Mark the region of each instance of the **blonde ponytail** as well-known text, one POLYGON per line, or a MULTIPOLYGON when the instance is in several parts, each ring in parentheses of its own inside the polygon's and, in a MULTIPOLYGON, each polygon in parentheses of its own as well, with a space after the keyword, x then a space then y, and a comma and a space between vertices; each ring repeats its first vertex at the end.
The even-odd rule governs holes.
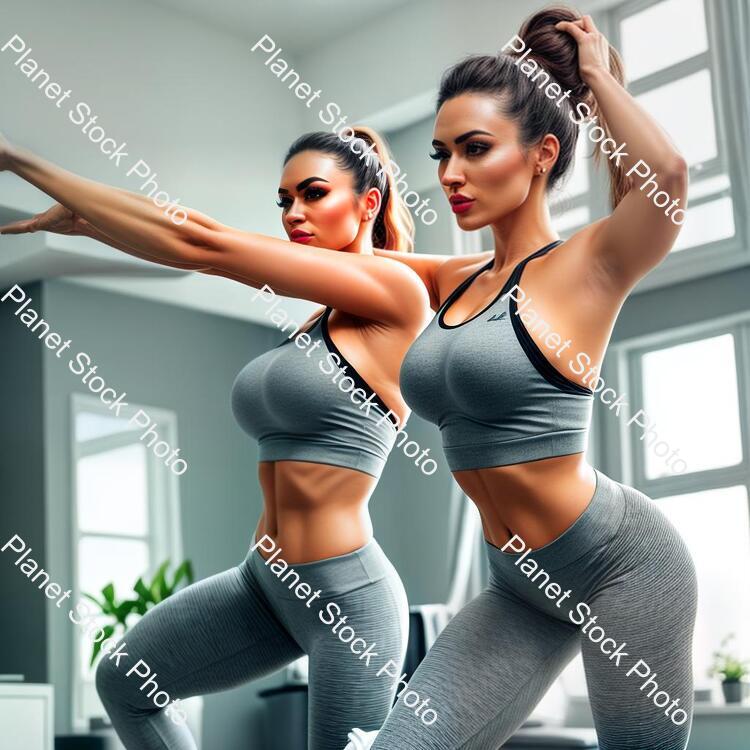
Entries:
POLYGON ((373 243, 377 248, 409 252, 413 251, 415 226, 410 211, 397 191, 392 166, 393 162, 384 138, 371 128, 366 126, 353 126, 355 136, 374 146, 374 151, 377 155, 385 182, 380 210, 375 220, 373 231, 373 243))

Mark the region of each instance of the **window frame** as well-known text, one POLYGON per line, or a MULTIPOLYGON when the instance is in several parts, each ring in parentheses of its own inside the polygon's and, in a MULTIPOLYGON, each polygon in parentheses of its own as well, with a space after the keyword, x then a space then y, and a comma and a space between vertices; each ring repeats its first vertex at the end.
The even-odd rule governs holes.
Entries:
POLYGON ((684 494, 741 484, 746 485, 750 499, 750 309, 739 313, 678 327, 617 342, 610 345, 602 370, 602 378, 619 392, 627 394, 629 406, 627 415, 603 417, 600 424, 603 443, 601 455, 607 471, 622 477, 623 482, 635 487, 655 500, 660 497, 684 494), (732 466, 709 469, 650 479, 646 475, 645 459, 641 450, 637 427, 627 425, 628 420, 643 404, 641 358, 645 353, 731 333, 734 339, 740 427, 742 443, 742 461, 732 466))
MULTIPOLYGON (((162 560, 169 558, 173 562, 181 562, 183 558, 178 477, 144 443, 146 460, 148 528, 146 537, 135 535, 117 535, 118 539, 145 539, 148 545, 149 567, 145 574, 153 574, 162 560)), ((79 529, 78 512, 77 462, 81 458, 101 452, 93 449, 98 442, 103 450, 138 444, 142 429, 137 428, 87 440, 82 451, 76 436, 76 415, 83 411, 112 418, 110 410, 99 398, 88 394, 73 393, 70 399, 70 419, 71 543, 72 601, 77 602, 83 600, 79 582, 80 563, 79 558, 79 541, 84 537, 113 538, 113 535, 84 532, 79 529)), ((80 675, 80 644, 81 626, 71 625, 70 637, 72 641, 71 696, 72 725, 77 730, 87 730, 90 716, 84 713, 84 691, 92 689, 93 682, 80 675)), ((130 403, 128 407, 134 411, 141 409, 159 425, 159 435, 171 445, 177 444, 177 417, 173 411, 146 405, 130 403)))
MULTIPOLYGON (((750 216, 743 215, 742 207, 747 205, 748 179, 741 171, 742 160, 741 144, 729 130, 732 119, 730 103, 731 92, 739 90, 740 82, 736 69, 743 62, 733 45, 724 51, 718 29, 725 27, 727 10, 714 0, 702 0, 705 14, 708 50, 627 83, 628 91, 635 97, 704 69, 709 71, 713 101, 713 115, 718 155, 696 168, 691 166, 689 178, 691 183, 727 174, 730 187, 691 200, 688 205, 693 208, 725 197, 731 197, 735 229, 734 236, 671 252, 660 265, 643 278, 630 293, 634 294, 717 273, 750 264, 750 216)), ((591 223, 610 214, 608 199, 608 175, 603 163, 597 169, 592 158, 588 164, 589 192, 571 198, 564 198, 551 206, 554 217, 580 206, 586 205, 590 208, 591 223), (565 207, 562 212, 553 211, 559 206, 565 207)), ((623 20, 658 4, 661 0, 627 0, 620 3, 611 3, 601 9, 594 20, 616 49, 621 47, 620 25, 623 20)), ((567 229, 563 234, 568 237, 586 224, 567 229)))

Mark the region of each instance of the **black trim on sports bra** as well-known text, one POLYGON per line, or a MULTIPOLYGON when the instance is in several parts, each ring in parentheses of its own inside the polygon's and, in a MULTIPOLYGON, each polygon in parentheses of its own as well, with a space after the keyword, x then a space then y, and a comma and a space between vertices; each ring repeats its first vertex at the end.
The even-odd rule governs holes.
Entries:
MULTIPOLYGON (((541 351, 529 333, 517 312, 517 302, 513 296, 509 296, 509 314, 511 318, 512 326, 520 345, 535 368, 550 384, 562 391, 580 395, 593 396, 593 391, 576 382, 569 379, 554 367, 541 351)), ((512 286, 510 282, 516 285, 520 283, 521 276, 526 263, 533 258, 544 254, 558 245, 563 241, 559 241, 547 246, 518 264, 511 275, 506 286, 512 286)))
POLYGON ((539 249, 521 261, 515 266, 506 282, 491 302, 480 311, 471 317, 460 323, 452 325, 444 322, 444 316, 447 310, 452 304, 480 274, 489 269, 494 263, 494 258, 468 277, 453 290, 441 307, 437 315, 437 322, 442 329, 457 329, 481 316, 494 305, 510 286, 512 280, 520 267, 533 258, 544 253, 562 243, 562 240, 557 240, 539 249))
POLYGON ((317 317, 313 323, 308 329, 304 330, 298 330, 294 336, 288 336, 273 348, 279 348, 292 341, 295 341, 300 335, 305 334, 310 334, 318 325, 324 316, 325 314, 325 310, 322 314, 317 317))
POLYGON ((328 327, 328 321, 333 308, 327 307, 325 311, 316 322, 322 321, 321 328, 321 332, 329 352, 335 354, 339 357, 341 366, 347 366, 347 376, 352 378, 356 385, 367 393, 373 393, 374 395, 372 402, 381 408, 393 425, 398 430, 400 426, 396 418, 391 412, 389 408, 375 391, 358 372, 338 348, 331 338, 328 327))

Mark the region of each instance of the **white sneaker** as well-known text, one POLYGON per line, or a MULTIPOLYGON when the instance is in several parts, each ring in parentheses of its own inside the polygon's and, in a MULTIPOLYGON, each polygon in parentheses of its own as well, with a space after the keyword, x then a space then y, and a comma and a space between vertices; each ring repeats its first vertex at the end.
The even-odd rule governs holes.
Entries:
POLYGON ((374 742, 380 730, 366 732, 355 727, 348 735, 349 742, 343 750, 369 750, 374 742))

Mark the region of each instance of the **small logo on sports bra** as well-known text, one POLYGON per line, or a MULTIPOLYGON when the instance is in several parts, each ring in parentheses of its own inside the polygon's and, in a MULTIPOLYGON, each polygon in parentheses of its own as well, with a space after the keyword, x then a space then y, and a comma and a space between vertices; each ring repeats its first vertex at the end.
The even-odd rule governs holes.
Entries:
POLYGON ((502 320, 506 318, 507 313, 508 312, 504 311, 499 314, 496 314, 492 316, 488 319, 488 322, 502 320))

